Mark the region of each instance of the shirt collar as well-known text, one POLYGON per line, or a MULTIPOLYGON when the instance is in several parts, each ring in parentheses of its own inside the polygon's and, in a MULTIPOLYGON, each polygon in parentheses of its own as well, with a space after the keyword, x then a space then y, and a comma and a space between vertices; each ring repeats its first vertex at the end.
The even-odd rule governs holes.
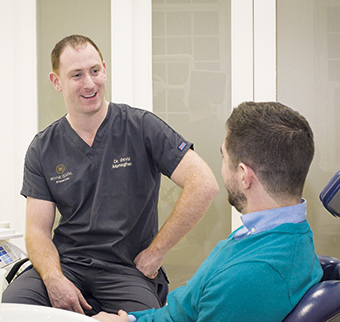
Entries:
POLYGON ((282 224, 287 223, 298 223, 302 222, 306 219, 307 213, 306 200, 303 198, 301 203, 297 205, 290 206, 261 211, 246 214, 241 216, 241 219, 244 225, 235 233, 234 238, 239 239, 247 236, 252 235, 272 229, 282 224))

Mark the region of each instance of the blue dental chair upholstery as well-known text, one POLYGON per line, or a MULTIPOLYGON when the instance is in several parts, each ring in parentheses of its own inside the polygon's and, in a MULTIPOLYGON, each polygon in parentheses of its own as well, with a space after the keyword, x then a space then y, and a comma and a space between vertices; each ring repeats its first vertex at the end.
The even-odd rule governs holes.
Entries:
MULTIPOLYGON (((289 315, 282 321, 286 322, 340 322, 340 261, 339 259, 327 256, 318 256, 321 265, 324 273, 320 282, 309 289, 289 315)), ((335 217, 340 217, 340 171, 338 171, 329 181, 320 194, 320 199, 325 208, 335 217)))
POLYGON ((284 319, 284 322, 340 322, 340 260, 329 256, 318 256, 319 260, 324 272, 324 275, 319 283, 310 288, 290 314, 284 319))

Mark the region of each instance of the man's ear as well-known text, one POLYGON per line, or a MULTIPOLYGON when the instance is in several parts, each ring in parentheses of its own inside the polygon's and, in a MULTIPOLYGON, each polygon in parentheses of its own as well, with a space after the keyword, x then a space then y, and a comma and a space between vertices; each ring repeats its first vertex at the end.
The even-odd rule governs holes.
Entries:
POLYGON ((106 64, 104 60, 103 62, 103 72, 105 76, 105 82, 107 80, 106 69, 106 64))
POLYGON ((50 80, 55 89, 59 92, 63 91, 62 90, 60 83, 59 77, 55 72, 51 72, 49 75, 50 80))
POLYGON ((241 172, 241 184, 245 190, 249 189, 256 179, 257 178, 255 173, 252 168, 243 163, 240 163, 239 165, 239 169, 241 172))

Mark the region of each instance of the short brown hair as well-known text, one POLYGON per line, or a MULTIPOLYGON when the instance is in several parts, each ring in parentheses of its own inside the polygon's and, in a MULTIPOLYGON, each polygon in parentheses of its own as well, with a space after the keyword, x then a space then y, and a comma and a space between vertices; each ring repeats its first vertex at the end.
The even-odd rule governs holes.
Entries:
POLYGON ((280 103, 274 102, 257 103, 253 102, 244 102, 234 109, 226 124, 227 131, 225 147, 230 159, 231 166, 235 168, 241 162, 251 167, 268 192, 278 196, 301 196, 306 177, 311 163, 314 156, 314 142, 312 129, 306 119, 296 111, 280 103))
POLYGON ((89 38, 85 36, 79 35, 71 35, 64 38, 57 43, 51 53, 51 58, 52 68, 55 73, 58 73, 60 65, 60 57, 63 51, 67 46, 71 46, 72 48, 77 49, 81 47, 85 47, 87 44, 91 44, 97 51, 99 54, 102 61, 103 63, 103 57, 101 52, 97 45, 89 38))

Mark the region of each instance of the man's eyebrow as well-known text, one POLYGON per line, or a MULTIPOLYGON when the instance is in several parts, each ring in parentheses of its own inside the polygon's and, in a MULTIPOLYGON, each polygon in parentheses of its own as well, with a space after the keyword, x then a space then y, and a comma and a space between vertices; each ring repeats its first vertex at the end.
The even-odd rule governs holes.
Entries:
MULTIPOLYGON (((82 68, 78 68, 80 69, 74 69, 69 72, 69 74, 74 73, 82 72, 84 69, 82 68)), ((101 65, 100 64, 96 64, 92 66, 91 65, 90 69, 99 68, 101 68, 101 65)))
POLYGON ((68 75, 75 74, 73 73, 78 73, 82 71, 82 69, 72 69, 74 70, 70 70, 67 74, 68 75))
POLYGON ((91 69, 96 68, 100 68, 101 70, 102 66, 101 64, 96 64, 92 66, 91 69))
POLYGON ((220 152, 223 156, 222 147, 222 146, 220 146, 220 152))

